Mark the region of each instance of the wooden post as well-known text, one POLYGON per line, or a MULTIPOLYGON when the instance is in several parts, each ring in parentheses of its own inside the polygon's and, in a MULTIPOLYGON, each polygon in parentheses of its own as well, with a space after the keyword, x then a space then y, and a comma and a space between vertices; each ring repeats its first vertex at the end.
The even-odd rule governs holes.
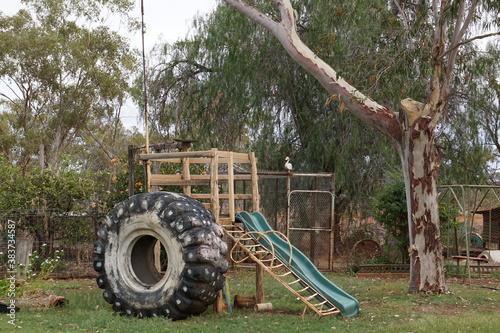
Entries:
POLYGON ((144 171, 145 184, 146 192, 150 192, 152 191, 151 180, 151 172, 150 167, 151 161, 149 160, 145 160, 144 163, 144 171))
POLYGON ((219 199, 218 176, 218 150, 215 148, 213 148, 214 155, 212 156, 211 165, 210 183, 211 189, 211 210, 215 217, 217 223, 219 223, 219 216, 220 208, 219 199))
POLYGON ((135 193, 134 194, 135 176, 135 154, 137 147, 134 145, 129 145, 128 148, 128 195, 132 197, 135 193))
POLYGON ((261 266, 260 264, 256 263, 256 300, 257 304, 260 303, 264 303, 264 285, 263 276, 264 270, 261 266))
POLYGON ((22 269, 17 270, 17 278, 21 278, 21 275, 25 274, 28 267, 30 263, 30 259, 29 255, 32 253, 33 245, 33 240, 24 238, 17 238, 16 245, 15 259, 16 263, 24 265, 22 269))
MULTIPOLYGON (((317 230, 317 218, 316 214, 317 210, 317 193, 311 193, 312 199, 311 197, 310 217, 309 219, 310 223, 309 228, 314 230, 309 230, 310 236, 310 242, 309 246, 310 254, 310 259, 316 266, 316 245, 319 235, 317 230)), ((317 177, 313 177, 312 190, 317 190, 317 177)))
MULTIPOLYGON (((191 179, 190 172, 190 159, 188 158, 183 158, 182 160, 181 158, 182 168, 182 179, 186 180, 190 180, 191 179)), ((186 185, 184 186, 183 187, 183 193, 188 196, 191 196, 191 187, 190 185, 186 185)), ((182 149, 180 151, 185 152, 189 151, 190 144, 182 144, 182 149)))
POLYGON ((234 184, 234 168, 233 161, 234 159, 233 152, 229 152, 228 161, 228 183, 229 205, 229 216, 232 223, 235 221, 235 200, 234 191, 235 193, 234 184))
POLYGON ((255 211, 260 211, 260 202, 258 184, 257 164, 257 160, 254 153, 252 151, 250 154, 249 152, 249 157, 251 165, 252 190, 252 206, 253 204, 252 210, 255 211))
POLYGON ((289 198, 291 190, 291 174, 289 170, 287 175, 286 182, 286 235, 288 239, 290 236, 290 198, 289 198))
MULTIPOLYGON (((152 164, 152 174, 154 174, 155 175, 160 173, 160 171, 161 163, 157 161, 153 161, 152 164)), ((159 145, 153 145, 153 147, 155 154, 161 153, 162 149, 163 148, 159 145)), ((151 186, 151 192, 156 192, 159 190, 159 186, 157 185, 151 186)), ((151 163, 149 160, 148 162, 151 164, 151 163)))
POLYGON ((213 311, 218 314, 223 313, 224 306, 224 302, 223 291, 219 289, 218 294, 216 300, 213 305, 213 311))
POLYGON ((330 249, 329 270, 333 272, 333 262, 335 246, 335 233, 336 235, 335 228, 335 177, 336 176, 332 175, 331 180, 331 184, 330 193, 332 193, 331 200, 332 200, 331 204, 330 225, 331 230, 330 235, 330 249))

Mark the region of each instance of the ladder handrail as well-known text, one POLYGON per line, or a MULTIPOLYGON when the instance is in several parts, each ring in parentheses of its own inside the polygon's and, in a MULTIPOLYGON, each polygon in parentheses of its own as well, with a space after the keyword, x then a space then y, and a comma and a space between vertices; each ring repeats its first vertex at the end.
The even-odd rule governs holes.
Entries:
MULTIPOLYGON (((268 239, 266 233, 255 232, 245 232, 241 227, 234 225, 222 225, 226 233, 235 243, 231 250, 230 256, 235 263, 239 263, 249 258, 260 266, 269 274, 277 280, 299 299, 306 304, 306 308, 308 307, 320 316, 324 316, 341 313, 338 308, 305 281, 293 272, 290 267, 291 261, 287 264, 268 250, 267 251, 272 257, 271 264, 267 265, 258 257, 255 254, 251 249, 259 246, 265 249, 254 237, 255 246, 243 246, 239 247, 248 255, 244 259, 236 261, 233 258, 233 253, 237 251, 238 245, 244 239, 248 240, 248 236, 254 234, 259 234, 258 240, 263 237, 268 239), (285 274, 278 274, 272 271, 276 269, 286 270, 285 274), (287 282, 282 278, 289 277, 293 278, 293 282, 287 282), (293 289, 292 285, 297 284, 301 286, 300 290, 293 289), (315 298, 320 303, 311 303, 315 298), (274 265, 275 260, 281 263, 279 265, 274 265), (226 230, 235 227, 240 230, 226 230), (240 237, 235 237, 234 233, 239 233, 240 237), (309 294, 304 296, 300 293, 306 292, 309 294), (322 308, 326 305, 325 309, 322 308)), ((272 246, 272 242, 268 243, 272 246)), ((277 231, 272 231, 278 233, 277 231)))

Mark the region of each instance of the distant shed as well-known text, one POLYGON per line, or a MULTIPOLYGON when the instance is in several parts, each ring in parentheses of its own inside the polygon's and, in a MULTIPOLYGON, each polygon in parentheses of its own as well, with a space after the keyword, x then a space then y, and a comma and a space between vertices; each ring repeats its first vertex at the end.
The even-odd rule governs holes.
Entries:
POLYGON ((476 211, 476 213, 483 215, 483 227, 482 238, 486 248, 493 249, 495 248, 500 249, 500 207, 492 208, 492 209, 476 211))

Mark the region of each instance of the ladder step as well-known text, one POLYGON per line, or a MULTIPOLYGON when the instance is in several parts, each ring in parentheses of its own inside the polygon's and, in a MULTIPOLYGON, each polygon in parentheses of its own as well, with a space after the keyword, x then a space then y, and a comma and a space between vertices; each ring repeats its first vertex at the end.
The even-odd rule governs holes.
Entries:
POLYGON ((289 283, 286 284, 291 285, 292 285, 296 283, 301 282, 301 279, 298 279, 289 283))
POLYGON ((311 288, 309 287, 311 286, 306 286, 305 288, 298 290, 295 292, 299 293, 303 292, 311 288))
POLYGON ((283 274, 277 275, 279 277, 285 277, 291 274, 293 274, 293 272, 291 271, 289 271, 283 274))
POLYGON ((326 300, 324 301, 319 303, 313 304, 312 305, 318 308, 324 305, 329 301, 326 300))
POLYGON ((318 297, 318 293, 316 293, 307 297, 304 297, 304 299, 308 301, 315 298, 317 295, 318 297))
POLYGON ((324 316, 333 314, 337 314, 340 313, 340 309, 339 311, 337 308, 333 308, 331 309, 318 311, 324 316))

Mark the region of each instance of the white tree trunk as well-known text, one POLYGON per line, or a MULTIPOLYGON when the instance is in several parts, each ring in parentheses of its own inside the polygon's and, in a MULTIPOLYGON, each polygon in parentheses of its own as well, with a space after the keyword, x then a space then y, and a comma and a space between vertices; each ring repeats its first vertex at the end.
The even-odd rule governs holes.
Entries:
POLYGON ((409 253, 410 259, 410 276, 409 293, 423 292, 442 293, 448 292, 444 279, 442 248, 440 232, 439 210, 437 198, 438 193, 437 186, 437 167, 433 132, 434 128, 429 126, 430 118, 418 118, 411 128, 405 133, 400 152, 405 182, 408 212, 410 243, 409 253))

